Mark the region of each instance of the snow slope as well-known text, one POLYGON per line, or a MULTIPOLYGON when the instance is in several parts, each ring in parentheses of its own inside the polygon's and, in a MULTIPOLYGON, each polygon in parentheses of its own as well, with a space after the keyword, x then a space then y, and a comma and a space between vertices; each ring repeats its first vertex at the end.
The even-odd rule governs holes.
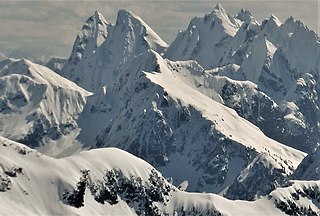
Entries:
POLYGON ((11 59, 1 63, 0 72, 0 111, 0 135, 24 143, 33 147, 38 147, 46 144, 52 140, 58 140, 62 137, 71 133, 77 126, 76 119, 81 112, 86 102, 86 98, 91 94, 70 81, 60 76, 46 67, 33 63, 27 60, 15 60, 11 59))
MULTIPOLYGON (((275 178, 279 183, 288 177, 306 154, 284 146, 268 138, 255 126, 238 116, 236 112, 222 105, 199 91, 193 77, 186 74, 195 74, 203 70, 196 62, 181 62, 175 63, 165 60, 155 52, 150 50, 138 56, 131 62, 122 65, 123 70, 119 70, 117 76, 113 77, 114 82, 107 85, 90 98, 78 120, 78 124, 81 130, 77 140, 83 143, 90 148, 98 148, 106 146, 114 146, 128 151, 142 158, 158 168, 165 176, 173 177, 174 183, 178 184, 185 180, 189 180, 189 190, 198 191, 211 191, 223 194, 233 198, 252 199, 258 194, 264 194, 273 189, 275 178), (266 176, 258 183, 252 186, 251 181, 258 176, 266 176), (180 75, 174 68, 174 64, 179 64, 185 73, 180 75), (271 186, 260 191, 260 185, 267 185, 271 186), (187 172, 176 171, 178 167, 183 167, 187 172), (251 192, 246 195, 245 184, 251 192), (255 166, 259 166, 259 172, 255 171, 255 166), (247 180, 237 180, 242 176, 247 180), (251 174, 240 174, 246 172, 251 174)), ((215 90, 209 89, 212 95, 215 90)))
MULTIPOLYGON (((162 177, 151 165, 132 155, 116 148, 108 148, 86 151, 70 157, 55 159, 44 155, 23 145, 4 138, 0 136, 0 192, 1 196, 0 203, 2 207, 0 211, 0 215, 31 215, 35 214, 46 215, 148 215, 162 215, 166 214, 175 215, 185 214, 190 215, 256 215, 262 212, 266 215, 285 215, 284 207, 291 200, 296 203, 303 213, 319 212, 319 205, 315 202, 319 197, 319 182, 295 182, 291 187, 278 189, 271 193, 270 197, 263 197, 254 202, 244 201, 231 201, 217 195, 201 193, 188 193, 179 190, 162 177)), ((287 213, 293 205, 289 203, 287 213)))

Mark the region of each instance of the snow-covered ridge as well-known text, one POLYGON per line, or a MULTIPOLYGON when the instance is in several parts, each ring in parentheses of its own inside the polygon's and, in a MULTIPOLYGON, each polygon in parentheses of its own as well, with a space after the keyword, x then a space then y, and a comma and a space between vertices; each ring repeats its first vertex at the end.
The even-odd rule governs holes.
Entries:
POLYGON ((0 149, 2 153, 0 157, 0 190, 1 198, 0 203, 2 207, 0 211, 1 215, 34 214, 57 214, 67 215, 71 214, 90 215, 110 214, 115 215, 139 215, 144 214, 161 215, 166 214, 217 215, 233 215, 237 214, 256 215, 262 212, 266 215, 281 215, 296 210, 294 206, 295 202, 302 213, 319 212, 319 205, 315 202, 319 197, 319 182, 295 182, 291 187, 279 189, 271 193, 269 197, 263 197, 253 202, 245 201, 231 201, 218 195, 202 193, 190 193, 181 191, 164 179, 151 165, 132 155, 116 148, 109 148, 86 151, 70 157, 56 159, 48 157, 19 143, 0 137, 0 149), (287 198, 291 199, 293 204, 289 202, 287 198), (301 197, 300 201, 295 197, 301 197))
POLYGON ((72 82, 60 76, 46 67, 33 63, 27 60, 13 60, 11 59, 3 64, 0 70, 1 96, 1 111, 0 115, 1 135, 24 143, 35 147, 48 142, 46 139, 58 140, 63 135, 67 135, 77 127, 76 119, 82 110, 87 98, 91 93, 83 89, 72 82))
MULTIPOLYGON (((252 167, 259 166, 265 176, 266 181, 260 184, 271 184, 276 179, 281 182, 290 175, 306 154, 284 146, 268 138, 255 126, 238 116, 234 110, 228 108, 213 100, 218 94, 214 88, 203 88, 203 92, 198 89, 207 86, 206 82, 219 83, 217 79, 204 79, 203 73, 207 74, 200 65, 193 61, 175 62, 165 60, 154 51, 149 50, 123 65, 121 69, 113 78, 114 82, 102 88, 99 93, 90 98, 79 118, 78 125, 82 129, 77 139, 88 147, 97 148, 111 146, 122 148, 146 160, 157 167, 165 176, 172 177, 176 185, 185 180, 189 180, 189 190, 209 191, 224 194, 232 184, 234 189, 229 191, 228 196, 235 198, 239 189, 237 177, 247 168, 251 174, 246 176, 250 177, 244 184, 251 185, 250 181, 251 176, 263 175, 255 171, 252 167), (185 167, 189 172, 177 172, 176 167, 185 167)), ((264 194, 268 191, 259 191, 257 184, 252 189, 251 200, 256 193, 264 194)), ((242 194, 239 198, 249 198, 242 194)))

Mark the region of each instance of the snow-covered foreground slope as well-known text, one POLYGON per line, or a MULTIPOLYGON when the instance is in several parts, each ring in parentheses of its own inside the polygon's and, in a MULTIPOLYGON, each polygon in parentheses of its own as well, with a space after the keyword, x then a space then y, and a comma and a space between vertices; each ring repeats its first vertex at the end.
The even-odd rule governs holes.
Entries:
POLYGON ((0 195, 1 215, 117 215, 183 215, 260 215, 263 211, 263 215, 283 215, 293 212, 302 214, 319 213, 320 185, 319 181, 301 182, 295 182, 291 187, 278 189, 269 195, 252 202, 246 201, 231 201, 217 195, 201 193, 189 193, 181 191, 164 179, 161 174, 150 165, 142 160, 130 154, 115 148, 105 148, 87 151, 66 158, 56 159, 46 156, 26 146, 4 138, 0 136, 0 195))
MULTIPOLYGON (((77 126, 76 119, 81 112, 86 102, 86 98, 91 94, 70 81, 58 75, 46 67, 33 63, 27 60, 14 60, 11 59, 1 62, 0 69, 0 135, 26 144, 35 147, 48 143, 51 140, 55 141, 66 135, 70 134, 77 126)), ((58 148, 56 148, 55 154, 59 154, 58 148)))

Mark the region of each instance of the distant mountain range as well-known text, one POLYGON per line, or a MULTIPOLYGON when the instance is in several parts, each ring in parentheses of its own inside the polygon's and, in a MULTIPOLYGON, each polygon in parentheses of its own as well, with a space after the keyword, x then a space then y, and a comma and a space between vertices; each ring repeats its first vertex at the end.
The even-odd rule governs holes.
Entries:
POLYGON ((77 36, 69 59, 53 58, 43 66, 24 59, 7 59, 0 61, 0 187, 2 214, 38 214, 183 215, 314 215, 320 215, 320 163, 319 159, 320 123, 319 99, 320 41, 316 33, 291 16, 283 24, 273 15, 259 24, 248 10, 243 9, 233 17, 219 3, 210 14, 192 19, 187 29, 180 32, 169 46, 138 16, 129 11, 120 10, 115 24, 109 24, 98 11, 88 18, 77 36))

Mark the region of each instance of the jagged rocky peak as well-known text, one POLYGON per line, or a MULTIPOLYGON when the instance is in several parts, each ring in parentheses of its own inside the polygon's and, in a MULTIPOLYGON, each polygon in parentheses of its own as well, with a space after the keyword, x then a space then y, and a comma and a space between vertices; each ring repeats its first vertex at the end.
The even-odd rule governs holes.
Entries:
POLYGON ((77 35, 69 61, 74 63, 75 64, 84 58, 88 58, 88 55, 90 55, 95 52, 98 47, 104 42, 108 34, 108 31, 110 31, 111 26, 99 12, 95 11, 95 13, 87 19, 81 30, 77 35))
POLYGON ((209 69, 219 66, 229 43, 235 35, 241 25, 241 21, 232 17, 222 6, 221 4, 218 4, 211 13, 207 14, 202 17, 196 17, 192 19, 188 27, 185 31, 181 31, 168 49, 165 55, 168 59, 175 60, 197 60, 204 68, 209 69))
POLYGON ((236 32, 240 25, 240 23, 236 20, 228 13, 226 9, 223 8, 222 4, 217 4, 211 14, 217 19, 219 20, 218 23, 222 25, 224 28, 225 33, 229 34, 229 35, 233 36, 237 33, 236 32))
POLYGON ((96 12, 93 16, 89 17, 82 29, 75 42, 72 53, 67 63, 62 70, 61 74, 68 79, 73 81, 82 87, 90 91, 94 92, 99 90, 101 86, 106 85, 116 80, 116 74, 122 70, 126 70, 126 64, 142 53, 150 49, 154 50, 159 53, 163 53, 167 48, 168 45, 139 17, 131 12, 126 10, 119 10, 115 25, 108 24, 100 13, 96 12))
POLYGON ((298 20, 296 20, 293 16, 289 16, 291 17, 287 18, 284 24, 285 25, 296 25, 300 23, 301 25, 302 23, 302 22, 298 20))
POLYGON ((245 24, 249 24, 251 23, 256 25, 260 25, 259 24, 256 20, 252 15, 250 11, 246 9, 241 9, 241 11, 240 12, 236 14, 235 18, 245 23, 245 24))
POLYGON ((61 75, 77 84, 86 89, 92 91, 93 87, 91 81, 94 77, 93 70, 99 59, 97 56, 98 51, 101 46, 105 41, 108 35, 112 30, 113 26, 107 22, 103 16, 99 12, 95 11, 94 14, 87 19, 81 30, 78 34, 74 43, 72 51, 70 57, 61 70, 61 75))
POLYGON ((106 37, 108 33, 107 29, 108 29, 109 24, 105 19, 102 14, 97 11, 95 11, 93 15, 88 18, 83 26, 81 32, 77 35, 81 38, 91 38, 95 39, 96 45, 99 46, 102 44, 106 37))
POLYGON ((221 4, 217 4, 213 10, 210 14, 207 14, 203 17, 196 17, 192 19, 188 27, 189 31, 193 29, 200 28, 210 27, 209 30, 222 31, 226 33, 226 34, 230 36, 234 36, 236 32, 240 25, 240 23, 236 20, 223 8, 221 4))
POLYGON ((271 17, 266 19, 262 22, 261 29, 265 34, 271 35, 274 34, 275 30, 279 28, 282 24, 282 23, 276 16, 272 14, 273 15, 269 16, 271 17))
POLYGON ((280 26, 282 23, 279 18, 278 18, 273 14, 272 13, 269 19, 269 20, 274 22, 278 25, 276 26, 280 26))
POLYGON ((116 27, 114 32, 121 33, 125 32, 126 34, 126 39, 128 42, 134 40, 139 40, 139 37, 143 37, 144 41, 148 44, 149 48, 161 53, 169 46, 157 35, 154 30, 145 23, 141 18, 130 11, 126 10, 119 10, 116 23, 116 27))
POLYGON ((226 9, 223 7, 221 3, 218 3, 214 8, 211 14, 214 14, 219 17, 223 16, 228 18, 231 17, 228 13, 226 9))
MULTIPOLYGON (((282 27, 282 32, 285 34, 290 34, 290 38, 292 34, 293 33, 299 29, 303 29, 303 31, 308 32, 312 30, 309 30, 302 21, 298 20, 297 20, 292 16, 290 16, 290 17, 286 19, 284 23, 283 23, 281 27, 282 27)), ((312 31, 314 35, 316 35, 317 34, 313 31, 312 31)))

